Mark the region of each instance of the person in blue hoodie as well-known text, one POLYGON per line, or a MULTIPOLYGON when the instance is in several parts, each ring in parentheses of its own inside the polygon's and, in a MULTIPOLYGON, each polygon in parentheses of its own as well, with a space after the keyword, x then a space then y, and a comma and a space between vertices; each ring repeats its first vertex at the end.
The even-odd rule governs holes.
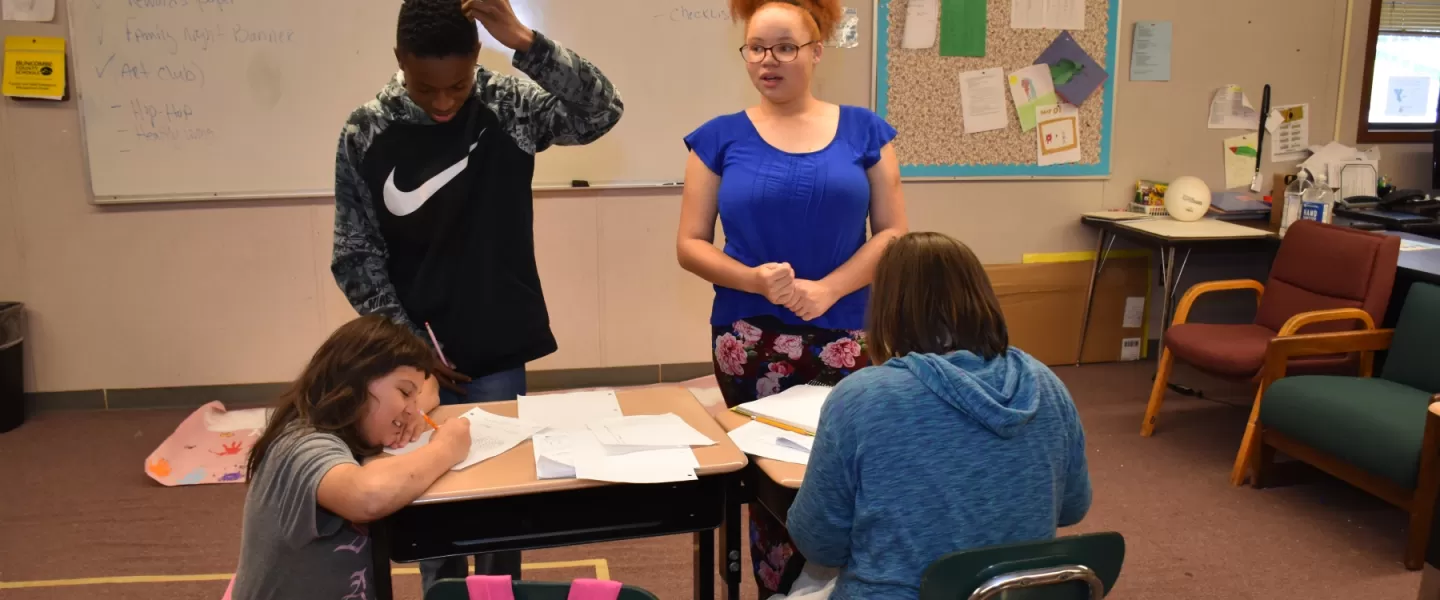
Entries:
MULTIPOLYGON (((1091 495, 1083 430, 1074 405, 1063 383, 1043 364, 1009 343, 1006 325, 991 284, 975 255, 959 241, 939 233, 910 233, 893 242, 878 261, 866 334, 873 365, 839 382, 825 402, 803 484, 788 514, 788 529, 811 574, 816 566, 839 570, 837 579, 815 588, 829 590, 831 600, 917 599, 922 572, 929 564, 946 553, 992 545, 1054 538, 1058 528, 1078 523, 1089 510, 1091 495)), ((790 597, 817 597, 813 590, 794 589, 790 597)), ((815 580, 802 576, 796 588, 815 580)))

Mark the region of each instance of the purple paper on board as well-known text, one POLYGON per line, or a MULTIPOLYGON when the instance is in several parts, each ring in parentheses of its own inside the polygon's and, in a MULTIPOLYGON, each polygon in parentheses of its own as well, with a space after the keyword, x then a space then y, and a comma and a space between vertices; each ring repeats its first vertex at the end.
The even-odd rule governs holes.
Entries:
POLYGON ((1033 63, 1051 65, 1053 75, 1059 65, 1062 76, 1068 75, 1069 79, 1063 83, 1057 81, 1055 85, 1056 93, 1065 101, 1073 105, 1079 106, 1098 89, 1108 79, 1108 73, 1087 53, 1082 49, 1069 32, 1061 32, 1054 42, 1033 63))

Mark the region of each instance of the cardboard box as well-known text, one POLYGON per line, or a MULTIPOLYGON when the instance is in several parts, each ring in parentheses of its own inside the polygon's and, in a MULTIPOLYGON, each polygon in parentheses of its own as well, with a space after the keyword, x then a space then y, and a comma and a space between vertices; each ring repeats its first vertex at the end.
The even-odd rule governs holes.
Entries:
MULTIPOLYGON (((993 265, 985 266, 1005 314, 1011 343, 1048 365, 1075 364, 1086 291, 1094 260, 993 265)), ((1146 324, 1148 320, 1148 298, 1152 280, 1149 257, 1117 258, 1112 252, 1096 286, 1085 346, 1080 358, 1082 363, 1114 362, 1122 360, 1127 343, 1134 358, 1143 357, 1146 344, 1146 324), (1137 318, 1132 309, 1130 328, 1125 322, 1127 301, 1133 306, 1144 306, 1137 318)))

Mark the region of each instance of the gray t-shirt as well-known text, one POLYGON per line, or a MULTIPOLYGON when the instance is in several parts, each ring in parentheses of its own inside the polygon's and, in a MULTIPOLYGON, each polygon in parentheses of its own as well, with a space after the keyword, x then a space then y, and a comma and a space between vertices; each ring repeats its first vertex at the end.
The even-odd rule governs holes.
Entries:
POLYGON ((358 464, 348 447, 339 438, 292 422, 274 442, 256 473, 250 474, 245 507, 240 558, 232 594, 233 600, 373 600, 371 547, 367 527, 351 523, 317 505, 317 492, 322 477, 338 464, 358 464))

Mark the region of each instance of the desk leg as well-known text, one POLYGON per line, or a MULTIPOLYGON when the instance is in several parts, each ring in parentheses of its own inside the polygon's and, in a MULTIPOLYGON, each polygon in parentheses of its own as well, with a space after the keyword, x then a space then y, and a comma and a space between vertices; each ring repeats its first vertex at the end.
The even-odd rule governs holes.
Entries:
POLYGON ((374 598, 378 600, 393 600, 392 579, 390 553, 390 542, 387 521, 381 520, 370 524, 369 530, 372 559, 373 586, 374 598))
POLYGON ((725 590, 725 599, 730 600, 739 600, 742 580, 741 569, 742 554, 741 545, 742 528, 741 515, 741 506, 738 481, 727 494, 721 531, 722 532, 719 561, 719 567, 725 590))
POLYGON ((1175 248, 1171 246, 1162 246, 1160 255, 1162 287, 1161 306, 1161 327, 1159 339, 1161 348, 1164 347, 1164 336, 1170 325, 1174 283, 1174 270, 1175 248))
POLYGON ((714 600, 715 594, 715 567, 717 563, 715 553, 715 530, 705 530, 694 534, 695 545, 693 562, 694 580, 695 589, 693 597, 697 600, 714 600))
POLYGON ((1098 238, 1096 256, 1087 288, 1085 306, 1083 313, 1076 358, 1076 366, 1080 366, 1083 355, 1083 350, 1088 331, 1088 323, 1091 313, 1095 288, 1109 251, 1113 244, 1115 236, 1101 229, 1098 238))

